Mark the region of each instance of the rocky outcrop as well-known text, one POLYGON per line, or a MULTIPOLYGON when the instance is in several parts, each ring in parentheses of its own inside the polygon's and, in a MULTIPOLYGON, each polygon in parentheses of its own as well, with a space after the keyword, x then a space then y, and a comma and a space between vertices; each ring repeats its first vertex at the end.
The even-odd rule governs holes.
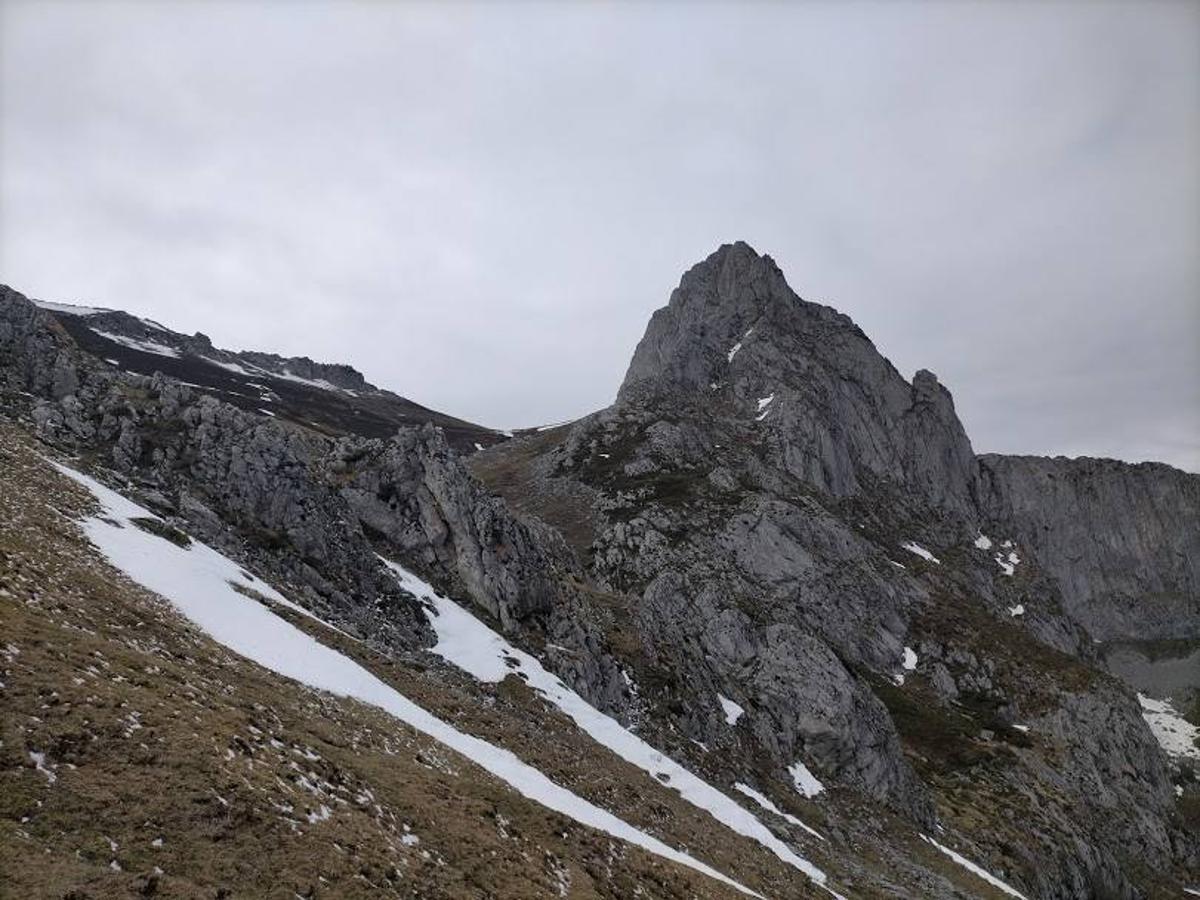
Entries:
MULTIPOLYGON (((1072 487, 1107 499, 1050 496, 1056 519, 1036 519, 1038 487, 1012 487, 1006 462, 975 458, 947 390, 926 370, 907 383, 847 317, 796 297, 771 259, 733 243, 693 268, 650 322, 612 407, 574 423, 555 440, 533 436, 480 454, 479 472, 504 473, 504 490, 567 532, 587 519, 586 571, 631 620, 634 638, 576 653, 611 653, 641 677, 644 689, 629 701, 632 717, 750 760, 783 784, 798 759, 825 781, 888 805, 928 827, 937 815, 976 804, 989 812, 969 825, 975 840, 1011 854, 1037 897, 1144 896, 1119 858, 1127 849, 1164 867, 1195 855, 1175 825, 1169 769, 1129 690, 1100 673, 1090 639, 1078 628, 1094 598, 1120 588, 1132 600, 1188 585, 1197 535, 1193 500, 1167 501, 1164 494, 1186 487, 1166 477, 1128 509, 1123 532, 1114 524, 1125 486, 1072 487), (1058 539, 1047 538, 1074 503, 1098 503, 1058 539), (1115 541, 1128 547, 1107 569, 1091 557, 1115 541), (1090 526, 1101 535, 1086 554, 1066 552, 1090 526), (1149 553, 1169 523, 1190 530, 1149 553), (744 710, 730 721, 722 697, 744 710), (590 503, 588 517, 562 497, 590 503)), ((578 668, 581 692, 608 697, 586 667, 578 668)), ((1166 605, 1161 621, 1180 621, 1166 605)))
MULTIPOLYGON (((396 648, 412 648, 432 640, 423 612, 379 564, 375 543, 471 600, 507 628, 551 607, 570 557, 556 536, 519 521, 471 480, 438 428, 403 428, 390 440, 329 437, 316 431, 247 412, 161 374, 148 377, 117 372, 80 350, 55 318, 11 290, 0 299, 0 359, 9 387, 33 395, 32 417, 42 438, 72 451, 98 455, 101 462, 132 482, 159 512, 180 519, 207 540, 267 574, 316 611, 396 648)), ((108 320, 124 313, 101 313, 108 320)))
POLYGON ((0 374, 7 389, 60 400, 74 395, 79 385, 72 342, 50 317, 31 303, 22 294, 0 284, 0 374))
POLYGON ((1058 582, 1067 612, 1097 640, 1200 637, 1200 477, 1155 462, 1132 465, 1111 460, 982 455, 980 507, 987 519, 1004 523, 1039 566, 1058 582))
POLYGON ((573 561, 560 536, 544 526, 518 522, 499 499, 489 495, 470 477, 439 431, 430 426, 400 432, 389 442, 346 439, 334 446, 328 466, 342 498, 368 532, 382 535, 407 558, 450 579, 451 592, 471 597, 509 632, 534 616, 545 617, 561 599, 561 579, 573 569, 573 561))
POLYGON ((974 456, 949 394, 930 372, 921 371, 909 385, 849 318, 830 308, 801 300, 791 289, 773 260, 740 243, 725 245, 685 274, 666 307, 656 311, 633 357, 618 397, 618 404, 681 390, 731 402, 750 420, 759 421, 784 469, 820 490, 836 496, 855 495, 874 479, 886 480, 969 519, 972 513, 971 490, 977 473, 974 456))

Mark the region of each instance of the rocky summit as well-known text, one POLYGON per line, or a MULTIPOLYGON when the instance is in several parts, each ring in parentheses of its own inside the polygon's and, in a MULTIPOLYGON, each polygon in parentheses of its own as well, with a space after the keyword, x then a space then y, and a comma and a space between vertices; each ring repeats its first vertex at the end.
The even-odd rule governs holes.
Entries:
POLYGON ((1160 898, 1200 892, 1200 476, 1150 462, 976 455, 946 387, 928 370, 907 381, 846 315, 798 297, 770 257, 734 242, 692 267, 649 323, 612 405, 572 423, 508 434, 458 420, 371 385, 351 366, 228 350, 123 312, 38 301, 0 287, 0 896, 22 897, 890 897, 1160 898))

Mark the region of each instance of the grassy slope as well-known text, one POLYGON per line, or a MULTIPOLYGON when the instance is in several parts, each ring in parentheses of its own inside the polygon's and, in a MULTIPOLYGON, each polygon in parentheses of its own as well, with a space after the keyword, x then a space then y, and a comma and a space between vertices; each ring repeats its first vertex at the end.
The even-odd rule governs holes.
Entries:
POLYGON ((714 882, 583 827, 524 799, 468 762, 375 709, 305 689, 232 655, 190 627, 159 599, 132 585, 97 558, 71 521, 89 508, 87 494, 52 471, 14 431, 0 433, 0 682, 0 867, 4 897, 275 896, 533 897, 538 896, 627 897, 639 886, 651 897, 727 897, 732 893, 714 882), (36 768, 29 752, 44 753, 55 780, 36 768))

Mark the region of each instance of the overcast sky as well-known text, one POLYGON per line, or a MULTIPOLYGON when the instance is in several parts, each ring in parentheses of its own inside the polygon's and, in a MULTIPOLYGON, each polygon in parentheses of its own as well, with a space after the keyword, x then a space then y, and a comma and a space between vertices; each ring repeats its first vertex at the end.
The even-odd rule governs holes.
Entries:
POLYGON ((496 427, 570 419, 610 403, 651 311, 664 304, 683 270, 722 243, 742 238, 775 258, 798 293, 848 312, 904 374, 930 367, 951 390, 976 450, 1163 459, 1200 472, 1200 3, 542 4, 0 2, 0 280, 34 297, 124 308, 235 349, 262 349, 354 364, 373 381, 427 405, 496 427))

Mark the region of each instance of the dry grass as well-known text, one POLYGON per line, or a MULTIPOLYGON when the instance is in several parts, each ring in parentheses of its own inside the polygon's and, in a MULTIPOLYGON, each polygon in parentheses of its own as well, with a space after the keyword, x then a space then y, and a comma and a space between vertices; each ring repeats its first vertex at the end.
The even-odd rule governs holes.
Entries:
MULTIPOLYGON (((0 428, 0 711, 0 895, 6 897, 359 897, 628 897, 731 897, 732 892, 711 880, 586 828, 524 799, 469 762, 371 707, 307 690, 227 652, 181 620, 167 604, 125 580, 97 557, 72 522, 90 508, 88 495, 44 464, 20 433, 0 428)), ((446 716, 454 699, 435 705, 446 716)))

